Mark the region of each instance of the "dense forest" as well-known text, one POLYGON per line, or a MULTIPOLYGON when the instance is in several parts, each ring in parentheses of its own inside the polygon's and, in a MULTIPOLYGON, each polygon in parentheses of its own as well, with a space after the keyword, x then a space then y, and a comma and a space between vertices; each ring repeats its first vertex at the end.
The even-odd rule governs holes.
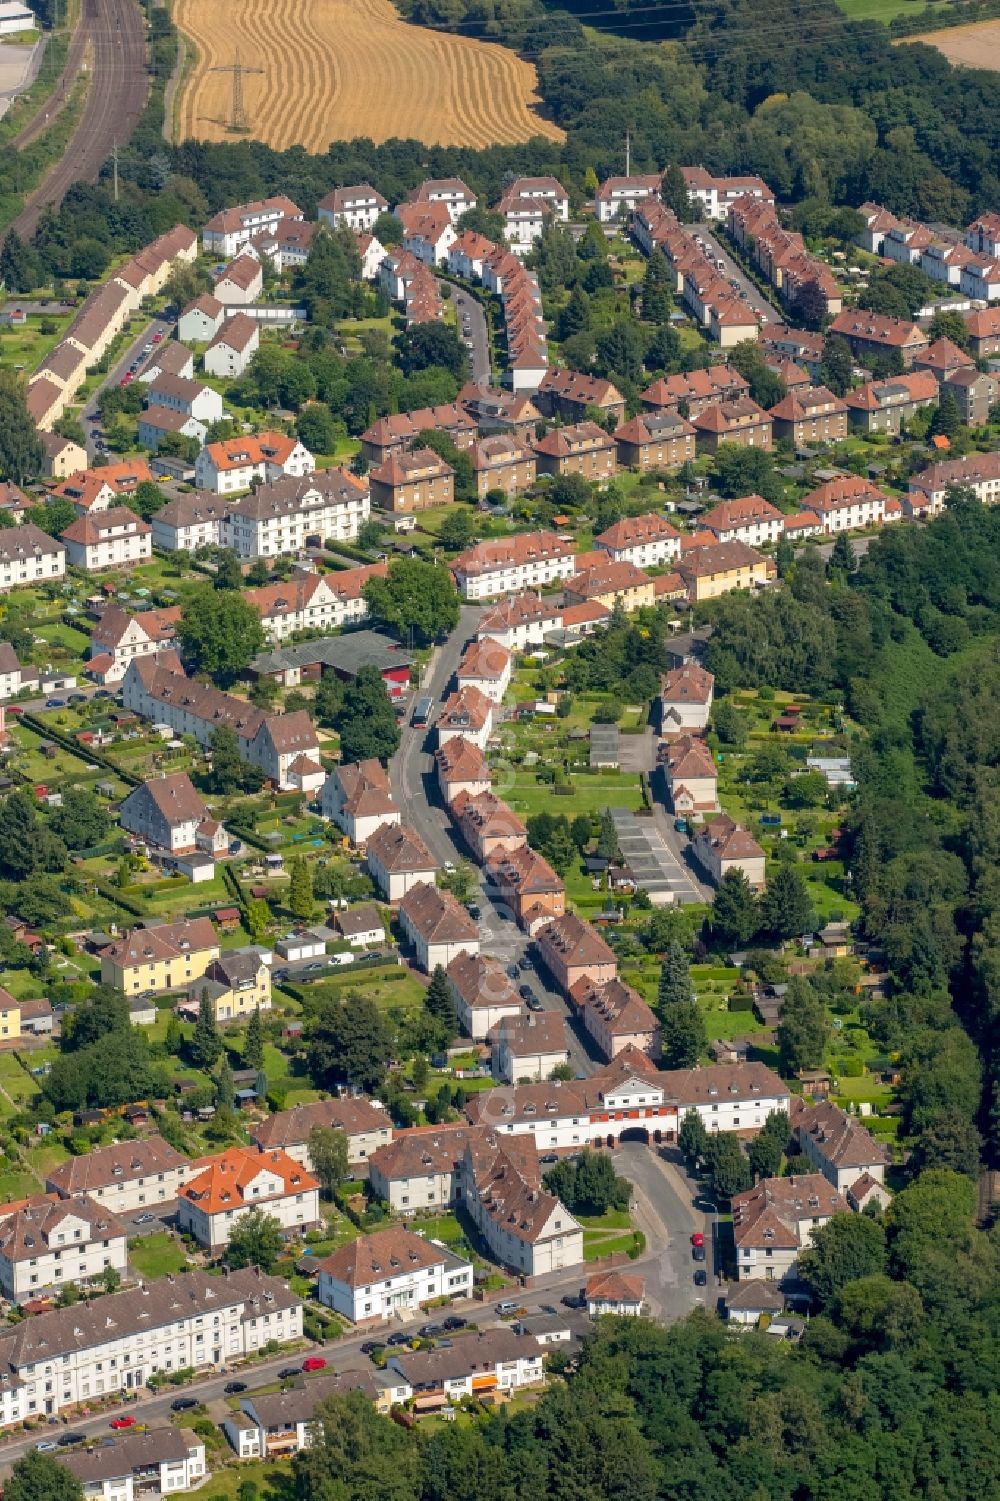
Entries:
POLYGON ((884 1227, 864 1217, 837 1217, 838 1236, 825 1235, 815 1271, 824 1286, 823 1313, 813 1318, 798 1349, 761 1333, 732 1339, 717 1320, 703 1312, 668 1330, 639 1319, 605 1320, 583 1351, 578 1370, 528 1408, 407 1431, 375 1413, 367 1398, 356 1393, 326 1403, 323 1441, 294 1458, 295 1494, 307 1501, 514 1501, 530 1494, 540 1501, 690 1501, 908 1501, 915 1497, 985 1501, 998 1493, 996 1303, 989 1290, 996 1271, 996 1245, 969 1227, 974 1191, 966 1179, 934 1171, 896 1197, 884 1227))
POLYGON ((1000 769, 1000 510, 985 508, 966 493, 954 491, 945 514, 925 527, 886 531, 852 572, 808 550, 786 569, 786 588, 756 599, 733 594, 710 608, 714 629, 707 656, 719 689, 763 685, 839 699, 868 733, 852 749, 860 789, 846 833, 852 879, 866 935, 884 948, 895 985, 888 999, 870 1004, 865 1021, 883 1046, 902 1055, 901 1098, 923 1162, 953 1166, 976 1159, 980 1131, 994 1157, 1000 1148, 1000 803, 997 793, 1000 769))

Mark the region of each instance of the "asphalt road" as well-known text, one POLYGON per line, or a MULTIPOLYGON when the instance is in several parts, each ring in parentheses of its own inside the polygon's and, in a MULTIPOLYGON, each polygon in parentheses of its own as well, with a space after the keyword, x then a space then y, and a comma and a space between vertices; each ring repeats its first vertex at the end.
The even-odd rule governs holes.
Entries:
POLYGON ((128 141, 145 105, 149 89, 145 22, 136 0, 84 0, 83 18, 74 42, 90 46, 92 73, 81 120, 58 162, 26 200, 25 207, 12 226, 23 239, 31 238, 46 207, 58 206, 74 182, 95 182, 115 143, 128 141))
POLYGON ((759 289, 738 264, 727 246, 703 224, 689 224, 684 227, 693 236, 699 236, 707 249, 721 264, 721 273, 728 279, 736 282, 754 310, 764 321, 785 322, 785 314, 763 296, 759 289))
POLYGON ((645 1276, 647 1297, 652 1315, 668 1322, 685 1317, 697 1305, 714 1306, 717 1292, 710 1253, 708 1263, 693 1262, 690 1235, 697 1230, 705 1234, 707 1244, 711 1244, 711 1220, 693 1206, 693 1188, 680 1170, 660 1149, 629 1141, 612 1153, 616 1171, 632 1181, 634 1193, 634 1220, 646 1235, 647 1252, 627 1269, 645 1276), (708 1268, 708 1285, 704 1288, 695 1287, 694 1274, 699 1265, 708 1268))
POLYGON ((152 341, 154 334, 160 333, 164 342, 170 337, 171 325, 163 319, 153 319, 146 324, 124 351, 113 368, 102 380, 79 415, 86 434, 86 444, 88 459, 92 462, 98 451, 95 444, 95 435, 100 436, 100 424, 97 416, 100 406, 100 397, 105 390, 119 384, 130 368, 140 360, 144 361, 144 346, 152 341))
POLYGON ((489 384, 491 377, 488 330, 484 310, 477 299, 462 289, 453 285, 452 296, 459 318, 460 334, 471 342, 467 346, 471 369, 471 377, 474 382, 489 384), (463 323, 467 317, 469 324, 469 329, 467 334, 463 323))
MULTIPOLYGON (((394 798, 402 810, 404 823, 417 832, 430 851, 441 864, 462 858, 462 852, 451 831, 450 823, 438 790, 434 770, 433 750, 437 747, 434 728, 415 728, 407 721, 402 727, 400 747, 390 762, 390 780, 394 798)), ((443 645, 435 649, 421 686, 412 696, 413 700, 425 696, 433 697, 436 708, 451 689, 453 677, 481 616, 481 606, 466 605, 461 608, 458 626, 443 645)))

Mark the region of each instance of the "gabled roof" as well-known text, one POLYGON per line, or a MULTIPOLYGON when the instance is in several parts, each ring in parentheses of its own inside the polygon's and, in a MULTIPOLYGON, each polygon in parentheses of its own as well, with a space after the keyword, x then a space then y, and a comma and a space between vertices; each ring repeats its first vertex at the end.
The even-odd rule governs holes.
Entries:
POLYGON ((121 811, 127 818, 130 807, 134 801, 137 805, 147 798, 151 801, 170 827, 190 822, 199 823, 209 817, 209 810, 191 782, 186 771, 149 779, 131 792, 121 805, 121 811))
POLYGON ((664 703, 691 703, 706 704, 711 701, 714 687, 714 675, 694 663, 687 663, 664 674, 661 679, 660 696, 664 703))
POLYGON ((439 889, 429 882, 420 882, 410 888, 400 904, 400 913, 427 944, 468 942, 478 945, 479 937, 475 922, 449 891, 439 889))
POLYGON ((262 1203, 318 1189, 318 1181, 300 1163, 278 1148, 258 1151, 237 1147, 231 1147, 216 1155, 202 1159, 194 1165, 199 1170, 179 1191, 179 1197, 195 1205, 206 1215, 225 1213, 249 1203, 262 1203), (278 1179, 280 1184, 277 1192, 247 1194, 248 1190, 263 1172, 278 1179))
POLYGON ((374 858, 385 871, 398 873, 433 873, 437 868, 437 863, 418 834, 402 825, 383 824, 367 841, 366 848, 369 859, 374 858))

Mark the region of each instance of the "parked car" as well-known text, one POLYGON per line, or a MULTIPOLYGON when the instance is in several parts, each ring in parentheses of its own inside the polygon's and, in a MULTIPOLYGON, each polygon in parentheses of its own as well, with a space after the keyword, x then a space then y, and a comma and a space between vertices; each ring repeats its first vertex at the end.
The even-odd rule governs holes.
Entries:
POLYGON ((287 1367, 280 1370, 278 1374, 280 1380, 287 1380, 295 1378, 301 1374, 301 1367, 287 1367))
POLYGON ((704 1234, 699 1231, 695 1231, 691 1236, 691 1242, 692 1246, 704 1246, 704 1234))
POLYGON ((694 1283, 696 1286, 703 1287, 707 1285, 707 1274, 705 1270, 700 1268, 694 1272, 694 1283))
POLYGON ((145 1212, 137 1216, 134 1222, 137 1225, 149 1224, 155 1221, 155 1216, 151 1213, 145 1212))
POLYGON ((310 1356, 303 1361, 302 1368, 304 1372, 309 1372, 318 1371, 326 1368, 327 1362, 325 1358, 318 1356, 310 1356))
POLYGON ((223 1391, 227 1395, 239 1395, 247 1390, 247 1384, 239 1381, 233 1381, 226 1384, 223 1391))
POLYGON ((71 1432, 60 1435, 57 1441, 58 1446, 63 1447, 70 1447, 86 1442, 88 1436, 84 1434, 71 1432))
POLYGON ((444 1330, 455 1331, 467 1327, 468 1322, 465 1318, 455 1315, 445 1318, 443 1325, 444 1330))
POLYGON ((66 702, 64 699, 57 697, 52 697, 48 699, 47 698, 45 706, 48 709, 56 709, 65 707, 66 702))
POLYGON ((554 1164, 558 1162, 558 1154, 554 1153, 550 1153, 540 1157, 540 1162, 544 1165, 554 1164))
POLYGON ((524 1001, 528 1002, 536 998, 534 992, 530 986, 526 984, 522 984, 519 988, 519 994, 524 1001))
POLYGON ((152 340, 153 344, 157 344, 161 342, 163 338, 163 332, 158 331, 152 335, 152 340))
MULTIPOLYGON (((197 1399, 192 1397, 180 1397, 171 1402, 171 1410, 178 1412, 191 1410, 197 1407, 199 1404, 197 1399)), ((130 1417, 129 1422, 135 1422, 130 1417)))
POLYGON ((526 1004, 529 1011, 538 1012, 544 1009, 542 1003, 538 997, 532 994, 526 1000, 526 1004))
POLYGON ((561 1298, 562 1305, 571 1309, 580 1309, 586 1306, 585 1299, 580 1295, 567 1295, 561 1298))
MULTIPOLYGON (((114 1430, 121 1430, 130 1428, 135 1426, 136 1420, 134 1415, 128 1414, 111 1419, 109 1426, 114 1430)), ((179 1399, 186 1405, 194 1406, 197 1405, 194 1399, 179 1399)), ((173 1410, 178 1410, 178 1406, 176 1402, 171 1405, 173 1410)))
POLYGON ((474 920, 478 921, 481 917, 481 909, 478 903, 471 901, 466 904, 466 909, 470 917, 474 920))
POLYGON ((390 1346, 398 1346, 410 1344, 412 1336, 404 1332, 396 1332, 388 1337, 387 1344, 390 1346))
POLYGON ((364 1343, 361 1347, 361 1353, 370 1357, 377 1352, 385 1348, 384 1342, 372 1340, 364 1343))
POLYGON ((418 1332, 421 1338, 429 1339, 438 1337, 443 1333, 444 1325, 432 1322, 421 1327, 418 1332))
POLYGON ((706 1251, 704 1245, 696 1245, 692 1247, 692 1257, 695 1262, 705 1261, 706 1257, 706 1251))
POLYGON ((56 1451, 58 1446, 56 1441, 52 1440, 41 1440, 35 1444, 35 1452, 46 1453, 56 1451))

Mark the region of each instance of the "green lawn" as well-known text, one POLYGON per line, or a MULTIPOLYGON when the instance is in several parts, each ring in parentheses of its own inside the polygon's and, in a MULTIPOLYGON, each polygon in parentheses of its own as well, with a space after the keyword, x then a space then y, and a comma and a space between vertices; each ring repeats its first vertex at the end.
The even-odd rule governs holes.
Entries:
POLYGON ((154 1279, 178 1272, 188 1264, 184 1249, 176 1239, 166 1231, 130 1241, 128 1251, 129 1261, 133 1269, 149 1279, 154 1279))
MULTIPOLYGON (((894 18, 901 15, 921 13, 924 8, 924 0, 835 0, 840 9, 852 20, 878 20, 887 25, 894 18)), ((934 5, 934 9, 945 11, 949 9, 946 4, 934 5)))
POLYGON ((262 1501, 294 1501, 295 1492, 290 1465, 277 1463, 253 1462, 223 1469, 213 1474, 197 1493, 207 1501, 237 1501, 241 1485, 245 1482, 256 1483, 262 1501))
POLYGON ((555 795, 550 784, 538 781, 533 768, 514 767, 509 777, 501 773, 501 794, 513 809, 525 817, 541 811, 565 812, 570 819, 581 813, 598 814, 609 806, 637 809, 643 806, 639 776, 620 772, 608 772, 571 774, 571 795, 555 795))
POLYGON ((306 993, 310 999, 322 1000, 329 998, 342 999, 349 990, 360 990, 378 1005, 387 1009, 412 1009, 423 1004, 425 988, 418 979, 398 966, 379 966, 356 971, 353 975, 348 968, 342 979, 326 980, 307 987, 306 993), (403 977, 393 980, 393 975, 403 977))
POLYGON ((42 1184, 28 1171, 12 1170, 0 1174, 0 1202, 6 1203, 30 1196, 42 1192, 42 1184))

